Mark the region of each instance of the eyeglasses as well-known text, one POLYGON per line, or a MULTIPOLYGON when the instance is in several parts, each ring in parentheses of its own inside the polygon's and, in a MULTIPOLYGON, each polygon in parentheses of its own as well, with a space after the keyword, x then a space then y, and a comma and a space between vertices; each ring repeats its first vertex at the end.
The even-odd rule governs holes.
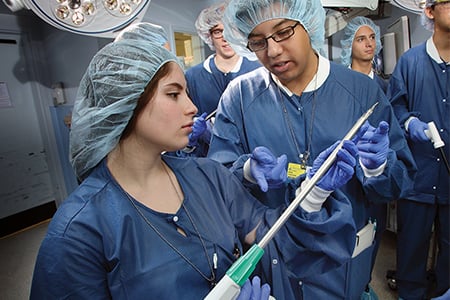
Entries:
POLYGON ((276 32, 269 36, 264 38, 254 39, 250 39, 247 44, 247 47, 250 51, 255 52, 263 50, 267 48, 268 44, 268 39, 272 39, 277 43, 285 40, 289 38, 294 35, 295 32, 294 28, 300 24, 299 22, 298 22, 293 25, 284 28, 276 32))
POLYGON ((212 38, 217 39, 223 38, 223 29, 214 29, 210 31, 210 33, 212 37, 212 38))

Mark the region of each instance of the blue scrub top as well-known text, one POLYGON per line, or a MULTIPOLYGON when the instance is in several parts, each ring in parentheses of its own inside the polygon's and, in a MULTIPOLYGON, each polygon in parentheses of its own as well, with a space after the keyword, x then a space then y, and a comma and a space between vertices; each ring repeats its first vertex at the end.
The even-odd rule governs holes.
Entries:
POLYGON ((197 107, 200 115, 204 112, 210 113, 214 111, 217 107, 220 97, 230 81, 242 74, 246 73, 262 66, 258 61, 251 61, 244 57, 242 57, 241 65, 237 65, 235 69, 227 73, 224 73, 218 69, 214 61, 215 54, 208 57, 204 62, 192 67, 186 71, 186 76, 189 94, 193 102, 197 107))
MULTIPOLYGON (((426 42, 409 50, 401 56, 398 62, 389 82, 388 95, 400 123, 404 129, 405 122, 409 117, 414 116, 427 123, 433 121, 436 125, 442 140, 445 144, 443 149, 448 161, 450 157, 450 117, 450 64, 442 62, 438 63, 427 54, 426 42)), ((414 184, 414 189, 406 198, 420 202, 432 204, 436 201, 440 204, 450 204, 449 189, 450 179, 443 160, 439 152, 431 142, 419 143, 410 142, 409 146, 414 157, 418 170, 414 184)), ((404 134, 408 136, 406 129, 404 134)))
MULTIPOLYGON (((219 280, 235 260, 236 252, 243 253, 242 242, 246 234, 260 224, 257 231, 257 241, 261 239, 292 198, 292 192, 286 196, 286 204, 277 209, 269 209, 251 196, 234 175, 217 162, 204 158, 178 158, 166 156, 163 158, 176 175, 185 195, 184 206, 175 214, 157 212, 128 197, 109 172, 105 161, 101 162, 73 193, 60 206, 51 222, 38 254, 31 290, 31 299, 201 299, 210 291, 210 284, 148 225, 133 206, 132 201, 162 236, 206 275, 210 276, 210 269, 197 233, 186 213, 186 208, 205 244, 209 260, 215 252, 218 258, 216 275, 219 280), (177 233, 177 227, 181 227, 187 236, 177 233)), ((272 286, 272 294, 278 299, 296 299, 288 287, 287 273, 293 273, 300 277, 334 268, 347 261, 353 249, 355 229, 351 216, 350 202, 341 194, 335 193, 320 212, 309 214, 298 208, 269 244, 255 273, 272 286)))
MULTIPOLYGON (((294 95, 290 97, 276 84, 267 70, 262 68, 241 76, 239 80, 233 81, 224 93, 219 106, 208 156, 231 168, 236 175, 243 181, 242 167, 254 148, 265 145, 276 157, 286 153, 289 162, 301 163, 299 155, 309 148, 311 153, 310 165, 319 154, 337 140, 342 139, 360 116, 368 110, 376 101, 380 102, 368 121, 375 127, 383 120, 389 123, 390 149, 387 165, 382 175, 375 177, 365 178, 359 164, 356 170, 356 176, 342 189, 352 202, 355 220, 358 228, 362 228, 367 223, 366 206, 367 202, 382 203, 394 200, 410 189, 415 165, 399 124, 385 95, 375 82, 366 75, 352 71, 343 66, 330 62, 330 72, 323 84, 314 91, 305 92, 300 96, 294 95), (287 112, 283 112, 283 106, 280 101, 282 96, 287 112), (298 149, 290 132, 294 132, 298 149), (311 131, 311 120, 313 127, 311 131)), ((261 202, 273 207, 280 205, 285 188, 271 190, 265 194, 259 192, 259 186, 244 181, 261 202)))

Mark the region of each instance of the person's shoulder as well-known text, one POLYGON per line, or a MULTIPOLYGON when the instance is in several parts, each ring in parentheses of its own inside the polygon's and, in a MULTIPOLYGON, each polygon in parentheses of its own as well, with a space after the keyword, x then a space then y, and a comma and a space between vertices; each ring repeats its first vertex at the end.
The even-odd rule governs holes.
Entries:
POLYGON ((399 59, 398 62, 400 64, 410 63, 415 64, 415 61, 421 60, 428 55, 426 51, 426 42, 420 44, 409 49, 402 54, 399 59))
POLYGON ((185 71, 186 76, 190 76, 189 75, 197 73, 203 70, 204 69, 203 66, 203 62, 198 64, 197 64, 191 67, 185 71))
MULTIPOLYGON (((88 224, 92 222, 101 215, 93 207, 98 207, 102 205, 106 202, 112 203, 113 199, 111 189, 112 181, 104 176, 105 168, 102 164, 95 168, 92 172, 62 203, 58 208, 52 219, 54 220, 52 229, 55 234, 64 233, 71 224, 75 221, 79 224, 88 224), (103 204, 99 204, 101 201, 103 204)), ((115 186, 113 189, 116 190, 115 186)))
POLYGON ((221 168, 222 166, 223 165, 216 161, 206 157, 188 157, 184 158, 169 158, 172 160, 172 164, 173 164, 177 165, 177 168, 188 169, 192 167, 207 168, 221 168))
POLYGON ((270 73, 265 67, 261 66, 255 69, 243 74, 232 80, 230 84, 234 83, 235 84, 244 85, 248 86, 249 85, 253 86, 258 85, 263 82, 267 82, 268 81, 270 76, 270 73))
POLYGON ((365 82, 370 82, 372 81, 370 77, 362 73, 353 70, 344 65, 333 62, 330 62, 330 74, 334 74, 332 75, 338 80, 342 81, 355 80, 365 82))
POLYGON ((245 57, 243 57, 243 64, 248 65, 246 66, 254 67, 255 69, 262 66, 260 62, 258 61, 260 60, 251 60, 245 57))

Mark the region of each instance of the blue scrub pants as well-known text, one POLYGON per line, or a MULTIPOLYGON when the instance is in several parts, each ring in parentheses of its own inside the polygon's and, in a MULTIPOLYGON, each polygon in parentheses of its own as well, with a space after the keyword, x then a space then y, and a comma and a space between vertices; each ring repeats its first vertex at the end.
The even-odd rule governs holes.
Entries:
POLYGON ((436 280, 436 288, 433 294, 440 295, 447 291, 450 286, 450 249, 449 245, 450 235, 450 225, 449 221, 450 209, 450 205, 444 205, 424 203, 402 199, 397 201, 397 221, 398 225, 397 240, 397 272, 396 277, 398 289, 399 297, 406 300, 418 300, 426 299, 428 287, 427 276, 427 264, 433 223, 436 219, 435 227, 438 250, 436 264, 431 267, 435 268, 436 280))

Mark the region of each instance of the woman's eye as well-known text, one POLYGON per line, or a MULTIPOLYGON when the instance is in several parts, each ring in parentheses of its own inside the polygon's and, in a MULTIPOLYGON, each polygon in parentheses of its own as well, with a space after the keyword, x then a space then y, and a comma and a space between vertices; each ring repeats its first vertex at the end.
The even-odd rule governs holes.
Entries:
POLYGON ((176 99, 179 95, 181 93, 177 92, 173 92, 171 93, 167 93, 167 95, 171 98, 172 98, 176 99))

